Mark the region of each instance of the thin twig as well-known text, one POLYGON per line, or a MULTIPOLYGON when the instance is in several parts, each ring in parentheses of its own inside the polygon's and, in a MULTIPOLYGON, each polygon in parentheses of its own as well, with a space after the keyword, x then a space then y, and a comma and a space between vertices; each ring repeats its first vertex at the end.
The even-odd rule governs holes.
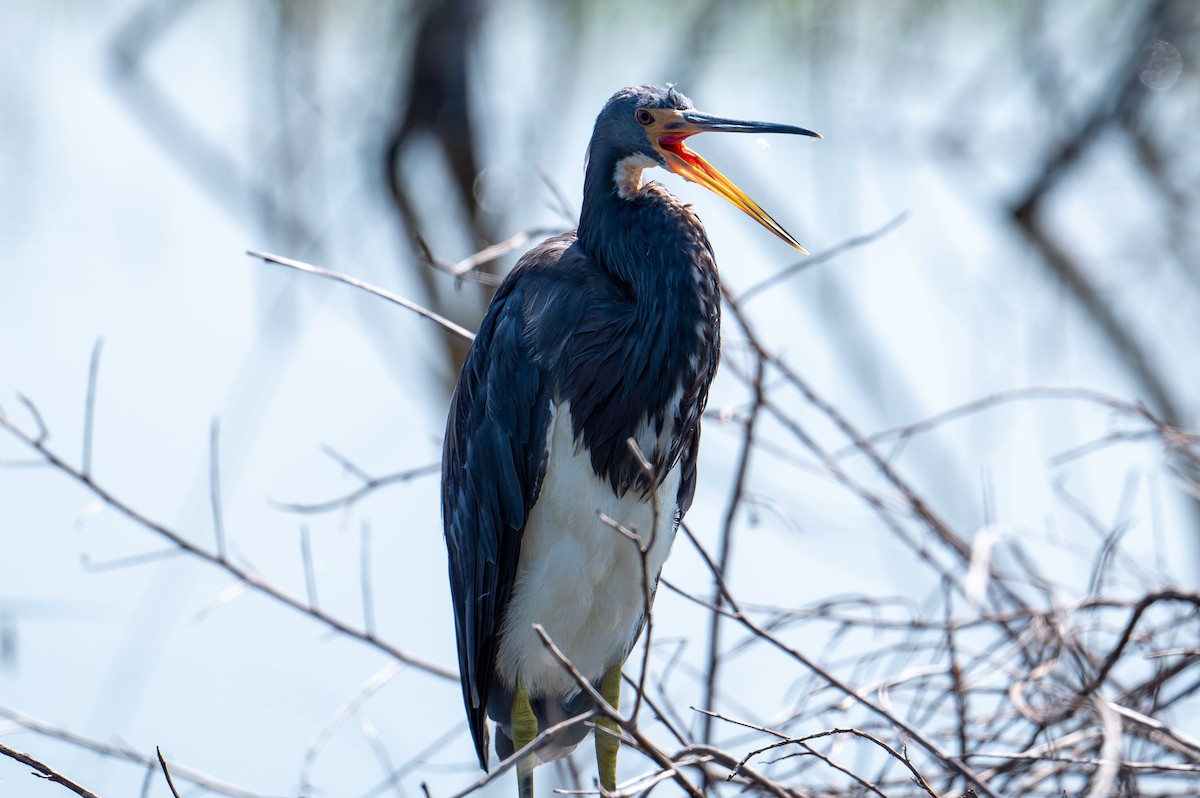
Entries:
POLYGON ((156 753, 157 759, 172 795, 176 798, 180 798, 180 794, 176 788, 166 762, 161 751, 160 747, 156 746, 156 753))
POLYGON ((363 612, 364 631, 369 639, 374 639, 376 632, 371 570, 371 528, 368 520, 363 519, 360 530, 360 581, 363 612))
MULTIPOLYGON (((578 670, 555 644, 540 624, 534 624, 533 627, 546 649, 577 683, 581 690, 588 694, 601 713, 612 720, 637 743, 635 747, 654 761, 661 767, 672 771, 677 784, 693 798, 703 798, 701 792, 689 782, 672 759, 650 742, 631 719, 623 716, 607 702, 604 698, 578 670)), ((596 726, 596 733, 608 733, 603 727, 596 726)))
MULTIPOLYGON (((765 398, 763 382, 765 371, 764 359, 760 356, 755 358, 755 370, 750 383, 753 394, 751 408, 745 423, 731 490, 720 534, 718 559, 714 573, 720 572, 722 583, 715 585, 711 604, 719 607, 727 590, 722 585, 728 579, 732 550, 734 521, 744 494, 755 437, 755 429, 765 398)), ((721 613, 713 613, 710 617, 704 703, 711 708, 715 701, 720 661, 720 631, 721 613)), ((704 715, 700 739, 705 743, 711 743, 711 716, 704 715)))
POLYGON ((641 583, 643 603, 644 635, 641 668, 635 694, 635 702, 631 717, 635 723, 642 704, 648 672, 653 629, 652 614, 653 595, 648 562, 648 554, 656 544, 661 510, 657 486, 657 476, 652 465, 641 450, 634 438, 630 437, 627 441, 627 446, 638 464, 647 485, 652 507, 652 518, 649 542, 637 541, 641 574, 641 583))
POLYGON ((257 592, 309 616, 340 633, 366 643, 381 651, 422 671, 450 681, 458 681, 458 672, 407 653, 323 611, 309 606, 305 601, 288 594, 241 566, 227 559, 223 559, 185 538, 179 533, 149 518, 112 494, 62 459, 44 445, 36 442, 29 434, 5 417, 0 417, 0 425, 46 460, 53 467, 84 485, 101 501, 140 526, 168 541, 183 551, 217 567, 257 592))
POLYGON ((308 525, 300 525, 300 536, 301 550, 308 606, 315 609, 319 609, 317 586, 312 552, 311 548, 310 531, 308 525))
MULTIPOLYGON (((90 358, 86 394, 82 455, 80 472, 87 479, 91 480, 95 408, 100 357, 103 346, 103 338, 98 338, 93 347, 90 358)), ((39 438, 44 440, 44 436, 39 432, 39 438)), ((40 416, 37 423, 41 425, 40 416)))
POLYGON ((573 726, 588 722, 599 714, 594 709, 560 722, 542 731, 526 745, 503 760, 482 777, 467 787, 448 798, 463 798, 483 788, 511 769, 528 754, 536 750, 545 742, 557 734, 573 726))
POLYGON ((216 555, 219 560, 225 560, 227 556, 226 540, 221 502, 220 462, 219 451, 220 428, 219 419, 213 418, 210 430, 210 500, 216 545, 216 555))
POLYGON ((406 308, 438 324, 445 329, 465 340, 472 341, 475 337, 473 333, 440 315, 422 306, 388 290, 374 286, 364 281, 301 261, 268 253, 248 249, 246 254, 259 259, 347 284, 406 308))
POLYGON ((36 759, 22 752, 0 743, 0 754, 15 760, 35 769, 41 777, 64 786, 83 798, 99 798, 96 794, 85 788, 36 759))
POLYGON ((268 500, 270 504, 281 510, 298 514, 318 514, 349 507, 371 492, 393 484, 401 484, 419 477, 438 474, 441 467, 439 462, 379 477, 366 476, 363 485, 339 497, 315 503, 284 502, 273 500, 268 500))
POLYGON ((531 240, 560 232, 557 228, 536 227, 517 232, 505 240, 484 248, 456 263, 450 264, 434 256, 423 239, 418 240, 421 245, 421 257, 430 265, 449 274, 457 279, 467 279, 489 285, 498 285, 503 279, 495 275, 481 273, 477 270, 482 266, 508 254, 523 246, 531 240))
POLYGON ((905 210, 876 230, 847 240, 825 251, 813 255, 797 262, 764 279, 739 293, 740 302, 746 303, 755 295, 772 287, 788 279, 802 271, 809 269, 831 260, 850 250, 867 245, 887 235, 904 223, 909 217, 909 211, 905 210))
MULTIPOLYGON (((153 772, 158 766, 155 758, 128 747, 113 743, 100 741, 48 723, 12 708, 0 704, 0 715, 19 727, 33 733, 63 742, 109 758, 136 764, 153 772)), ((197 770, 176 765, 174 774, 208 791, 236 798, 266 798, 263 794, 254 792, 221 780, 197 770)))
MULTIPOLYGON (((855 690, 831 672, 763 628, 741 612, 732 609, 726 616, 733 618, 753 634, 799 662, 828 684, 865 708, 876 714, 903 731, 946 765, 973 783, 977 789, 990 798, 1001 798, 978 774, 959 758, 948 752, 910 723, 867 698, 862 691, 855 690)), ((719 573, 710 557, 704 557, 715 575, 719 573)), ((693 539, 693 543, 699 547, 699 543, 693 539)))

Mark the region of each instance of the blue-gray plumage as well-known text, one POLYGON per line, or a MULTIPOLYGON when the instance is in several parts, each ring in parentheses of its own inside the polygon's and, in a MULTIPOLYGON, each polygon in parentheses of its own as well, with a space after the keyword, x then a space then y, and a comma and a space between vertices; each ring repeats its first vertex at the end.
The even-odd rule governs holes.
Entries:
MULTIPOLYGON (((615 706, 618 697, 620 668, 643 626, 643 594, 654 587, 675 530, 694 498, 701 417, 719 356, 720 291, 713 250, 695 213, 659 185, 641 182, 642 169, 661 165, 721 194, 802 252, 794 239, 730 182, 682 143, 686 137, 705 130, 811 133, 797 127, 717 118, 696 112, 688 99, 670 87, 636 87, 615 93, 598 116, 589 149, 579 229, 547 241, 526 254, 497 291, 467 357, 451 405, 445 439, 442 501, 464 702, 480 765, 488 768, 487 716, 498 722, 497 750, 502 758, 531 740, 538 729, 588 710, 591 704, 530 629, 539 623, 577 668, 615 706), (599 511, 636 530, 648 547, 649 574, 633 544, 598 519, 599 511), (654 467, 651 485, 626 443, 632 438, 654 467)), ((602 786, 615 787, 616 738, 596 732, 602 786)), ((537 750, 539 762, 570 752, 587 730, 578 724, 537 750)), ((521 793, 531 795, 533 758, 519 766, 521 793)))

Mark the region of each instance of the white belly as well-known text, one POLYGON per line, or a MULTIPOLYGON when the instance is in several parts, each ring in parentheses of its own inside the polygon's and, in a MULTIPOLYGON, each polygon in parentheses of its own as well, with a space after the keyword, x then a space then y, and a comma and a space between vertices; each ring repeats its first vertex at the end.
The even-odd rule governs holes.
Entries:
POLYGON ((557 405, 549 433, 549 457, 539 500, 530 512, 523 535, 518 574, 508 608, 497 661, 499 675, 510 687, 519 681, 532 696, 571 696, 580 688, 546 649, 531 625, 539 623, 577 669, 593 682, 629 648, 643 612, 644 591, 651 588, 672 544, 680 472, 676 464, 657 491, 660 510, 656 520, 652 502, 634 489, 618 500, 608 481, 595 476, 588 454, 575 446, 569 404, 557 405), (650 547, 644 568, 636 544, 599 519, 598 512, 637 532, 650 547))

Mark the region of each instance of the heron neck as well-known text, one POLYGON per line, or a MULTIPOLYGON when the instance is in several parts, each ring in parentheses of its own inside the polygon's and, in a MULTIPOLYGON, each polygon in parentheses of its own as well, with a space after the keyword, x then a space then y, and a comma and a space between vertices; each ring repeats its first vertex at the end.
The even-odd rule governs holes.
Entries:
POLYGON ((635 194, 622 196, 621 186, 614 179, 618 158, 596 159, 589 160, 578 238, 585 249, 614 279, 627 287, 643 306, 674 297, 677 304, 681 290, 689 294, 696 280, 695 271, 711 269, 707 238, 697 219, 686 206, 662 187, 646 179, 635 194))

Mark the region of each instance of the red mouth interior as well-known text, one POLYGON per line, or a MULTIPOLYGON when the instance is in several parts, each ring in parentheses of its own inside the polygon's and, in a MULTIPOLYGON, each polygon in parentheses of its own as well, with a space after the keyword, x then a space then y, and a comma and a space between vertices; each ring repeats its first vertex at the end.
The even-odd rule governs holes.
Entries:
POLYGON ((692 134, 668 134, 660 137, 658 141, 659 146, 668 151, 687 163, 695 169, 700 169, 700 160, 696 153, 686 147, 684 140, 692 134))

